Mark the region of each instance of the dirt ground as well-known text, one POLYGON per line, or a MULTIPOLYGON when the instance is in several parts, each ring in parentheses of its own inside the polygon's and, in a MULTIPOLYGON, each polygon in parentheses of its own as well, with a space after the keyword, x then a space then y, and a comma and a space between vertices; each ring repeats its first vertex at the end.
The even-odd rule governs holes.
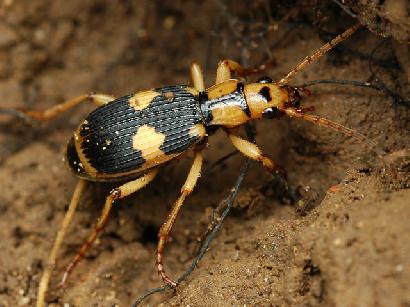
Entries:
MULTIPOLYGON (((323 84, 309 87, 313 95, 303 97, 303 106, 315 106, 315 113, 357 130, 378 144, 396 170, 395 175, 363 144, 334 131, 289 118, 256 123, 256 138, 264 152, 287 169, 290 186, 300 191, 304 198, 290 204, 272 176, 256 163, 252 164, 232 212, 197 269, 174 293, 156 294, 144 301, 144 305, 183 306, 410 306, 410 278, 409 101, 409 25, 402 15, 404 1, 384 1, 368 10, 380 14, 382 26, 376 31, 377 15, 369 23, 381 37, 364 28, 292 80, 292 86, 318 79, 328 79, 368 81, 386 89, 382 91, 348 85, 323 84)), ((24 1, 2 0, 0 4, 0 107, 43 109, 79 94, 97 91, 120 96, 142 89, 189 82, 189 65, 194 59, 204 65, 208 86, 212 83, 218 59, 231 58, 255 67, 271 58, 275 64, 266 73, 276 81, 316 48, 357 21, 333 2, 299 1, 132 1, 118 0, 24 1)), ((93 107, 85 104, 49 123, 27 123, 0 112, 0 306, 34 306, 41 273, 77 181, 62 162, 66 143, 76 126, 93 107)), ((192 157, 189 153, 186 158, 164 168, 154 183, 136 195, 117 203, 105 232, 72 274, 65 289, 57 288, 64 269, 92 228, 106 196, 115 184, 90 184, 76 214, 60 253, 47 296, 48 306, 128 306, 147 289, 162 285, 153 265, 157 231, 182 185, 192 157)), ((172 233, 173 241, 167 247, 164 264, 171 276, 178 276, 189 266, 198 247, 198 240, 210 221, 210 213, 229 193, 245 158, 237 155, 211 168, 212 163, 233 150, 223 133, 217 132, 211 139, 206 154, 207 164, 195 192, 190 196, 172 233)), ((358 14, 362 22, 367 21, 363 6, 347 12, 358 14)))

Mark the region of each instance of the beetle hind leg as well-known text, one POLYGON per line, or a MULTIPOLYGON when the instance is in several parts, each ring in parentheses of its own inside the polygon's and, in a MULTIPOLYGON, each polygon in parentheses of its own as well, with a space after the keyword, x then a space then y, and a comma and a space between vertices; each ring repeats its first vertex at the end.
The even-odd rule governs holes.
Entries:
POLYGON ((181 190, 180 196, 174 204, 169 214, 164 222, 161 227, 158 235, 159 239, 157 247, 156 258, 156 265, 158 273, 165 282, 174 288, 177 286, 177 282, 173 281, 165 272, 163 264, 163 256, 165 245, 169 237, 169 235, 177 217, 179 212, 182 207, 187 196, 191 193, 195 186, 197 181, 200 176, 203 162, 203 156, 202 151, 198 151, 195 155, 194 161, 192 165, 186 180, 181 190))
POLYGON ((107 198, 103 209, 101 215, 97 220, 97 222, 92 232, 87 239, 83 244, 79 250, 76 255, 66 268, 60 285, 63 286, 65 283, 69 275, 77 264, 83 258, 85 254, 97 237, 98 235, 104 228, 108 219, 110 211, 111 211, 113 202, 116 200, 121 199, 132 194, 141 189, 150 183, 154 179, 158 172, 158 169, 153 169, 145 175, 135 180, 128 182, 124 184, 119 187, 112 190, 107 198))

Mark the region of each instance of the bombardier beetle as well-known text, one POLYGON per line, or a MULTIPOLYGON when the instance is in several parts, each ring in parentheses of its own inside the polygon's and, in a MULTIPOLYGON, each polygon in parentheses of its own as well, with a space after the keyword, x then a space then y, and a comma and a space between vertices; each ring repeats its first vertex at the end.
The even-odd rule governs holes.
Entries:
POLYGON ((85 254, 105 225, 114 201, 121 199, 134 193, 149 184, 155 177, 162 166, 190 150, 194 150, 194 160, 179 196, 159 231, 155 261, 157 270, 164 282, 175 288, 178 284, 166 274, 163 263, 164 248, 178 214, 186 198, 193 190, 201 173, 203 161, 203 152, 206 147, 207 138, 218 129, 223 129, 235 148, 244 155, 262 164, 268 171, 285 175, 284 170, 261 151, 257 145, 238 136, 235 129, 249 121, 261 119, 274 119, 285 115, 306 120, 315 124, 328 127, 373 145, 365 136, 353 130, 326 119, 306 113, 312 108, 301 108, 301 89, 286 84, 296 73, 323 55, 335 45, 341 42, 362 26, 358 24, 348 29, 307 57, 283 78, 276 83, 267 77, 261 78, 258 82, 246 84, 240 79, 233 79, 233 74, 243 78, 249 71, 233 60, 220 61, 217 69, 215 85, 206 89, 200 65, 196 63, 191 64, 191 74, 192 86, 178 85, 145 90, 118 98, 103 94, 94 94, 82 95, 57 105, 45 111, 20 111, 27 117, 41 121, 52 119, 67 110, 84 101, 91 101, 99 107, 89 114, 80 124, 69 141, 66 150, 66 161, 68 166, 80 180, 76 188, 61 230, 58 234, 40 283, 37 300, 37 306, 44 306, 44 299, 52 269, 55 264, 57 253, 86 182, 91 181, 103 182, 126 181, 110 192, 106 199, 104 208, 92 232, 66 269, 62 281, 63 285, 72 270, 85 254))

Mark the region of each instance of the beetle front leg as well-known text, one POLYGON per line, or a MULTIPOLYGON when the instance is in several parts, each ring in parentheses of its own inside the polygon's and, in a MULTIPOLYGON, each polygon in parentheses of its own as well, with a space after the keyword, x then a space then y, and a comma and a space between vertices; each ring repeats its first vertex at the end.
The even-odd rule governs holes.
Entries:
POLYGON ((245 68, 237 62, 232 60, 221 60, 218 64, 216 76, 216 80, 215 84, 219 84, 228 80, 232 78, 232 74, 236 74, 241 77, 245 77, 250 75, 259 73, 264 71, 273 64, 273 60, 261 65, 257 68, 245 68))
POLYGON ((258 146, 247 140, 241 138, 228 130, 227 133, 232 143, 241 153, 250 158, 261 163, 269 172, 279 174, 285 179, 287 178, 287 174, 284 168, 272 161, 271 159, 264 155, 258 146))
POLYGON ((113 202, 116 200, 121 199, 132 194, 141 189, 150 183, 154 179, 158 172, 158 169, 153 169, 143 176, 135 180, 126 183, 117 188, 113 189, 110 194, 106 199, 106 201, 100 217, 98 219, 93 231, 81 247, 71 262, 70 262, 65 271, 61 282, 61 286, 64 285, 69 275, 77 264, 84 256, 86 252, 90 247, 97 237, 98 235, 104 228, 108 219, 110 211, 111 211, 113 202))
POLYGON ((244 76, 243 75, 245 69, 237 62, 232 60, 223 60, 218 63, 218 64, 215 84, 219 84, 228 80, 232 78, 232 73, 236 73, 240 76, 244 76))
POLYGON ((177 200, 174 204, 168 216, 164 222, 161 227, 158 235, 159 239, 157 247, 156 258, 156 265, 158 273, 161 277, 163 281, 170 285, 174 288, 177 286, 177 282, 173 281, 165 272, 163 264, 163 256, 164 248, 172 228, 180 210, 183 205, 186 198, 193 190, 201 173, 201 170, 203 162, 203 155, 202 151, 198 151, 200 152, 196 152, 194 160, 186 180, 181 190, 181 194, 177 200))
POLYGON ((115 97, 105 94, 91 94, 83 94, 53 106, 48 109, 41 111, 31 110, 27 111, 23 110, 18 110, 26 116, 32 119, 40 121, 45 121, 50 120, 65 112, 79 104, 86 101, 89 101, 99 106, 105 105, 111 101, 115 100, 115 97))

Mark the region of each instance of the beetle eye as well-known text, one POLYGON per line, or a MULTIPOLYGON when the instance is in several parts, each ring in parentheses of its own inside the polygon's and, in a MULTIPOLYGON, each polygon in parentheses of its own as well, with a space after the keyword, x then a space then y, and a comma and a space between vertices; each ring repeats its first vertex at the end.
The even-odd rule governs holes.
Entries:
POLYGON ((291 105, 295 108, 300 108, 300 102, 301 98, 299 93, 297 89, 293 88, 292 89, 290 93, 290 101, 291 105))
POLYGON ((262 113, 262 117, 267 119, 271 119, 278 118, 284 115, 285 113, 277 108, 275 107, 271 107, 273 108, 268 108, 263 111, 262 113))
POLYGON ((270 78, 266 76, 260 78, 256 81, 259 83, 273 83, 273 80, 270 78))

